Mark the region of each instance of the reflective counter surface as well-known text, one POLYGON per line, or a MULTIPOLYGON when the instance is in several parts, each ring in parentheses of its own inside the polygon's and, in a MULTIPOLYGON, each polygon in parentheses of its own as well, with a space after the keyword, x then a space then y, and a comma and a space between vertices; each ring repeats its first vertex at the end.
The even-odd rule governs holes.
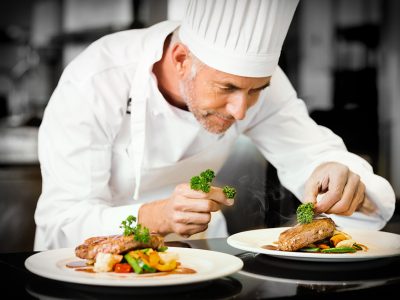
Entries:
POLYGON ((337 262, 333 263, 300 261, 291 260, 273 257, 261 254, 247 252, 233 248, 227 244, 225 237, 220 239, 194 240, 166 243, 172 247, 186 247, 218 251, 235 255, 243 260, 244 266, 242 270, 229 276, 201 283, 161 287, 108 287, 77 284, 63 282, 47 279, 33 274, 26 269, 24 265, 25 259, 36 252, 10 253, 0 253, 0 272, 3 279, 1 283, 3 299, 134 299, 138 296, 142 299, 260 299, 287 298, 304 298, 311 299, 319 297, 327 298, 348 297, 392 295, 400 289, 400 256, 357 262, 337 262))

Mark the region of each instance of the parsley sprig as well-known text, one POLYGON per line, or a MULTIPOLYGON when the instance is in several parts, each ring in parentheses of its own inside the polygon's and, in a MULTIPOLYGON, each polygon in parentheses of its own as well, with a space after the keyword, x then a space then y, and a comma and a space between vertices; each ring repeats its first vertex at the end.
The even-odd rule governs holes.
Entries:
POLYGON ((199 176, 195 176, 191 178, 190 185, 191 183, 191 189, 196 190, 200 190, 206 193, 210 191, 212 179, 213 180, 215 176, 214 170, 208 169, 202 172, 201 172, 199 176))
POLYGON ((224 186, 223 191, 223 192, 226 196, 229 199, 233 199, 235 197, 236 193, 236 189, 232 187, 228 186, 224 186))
POLYGON ((303 203, 299 205, 296 211, 297 219, 298 223, 303 224, 307 224, 312 222, 314 215, 314 204, 310 202, 306 203, 303 203))
POLYGON ((146 243, 148 243, 150 239, 150 233, 148 228, 139 224, 133 227, 133 223, 135 223, 137 219, 133 215, 129 215, 126 219, 126 220, 122 221, 120 227, 124 230, 123 233, 126 236, 130 235, 134 235, 134 239, 139 242, 146 243))
MULTIPOLYGON (((212 169, 208 169, 200 173, 200 175, 192 177, 190 181, 190 183, 191 189, 196 190, 200 190, 206 193, 210 192, 212 179, 213 180, 215 177, 215 173, 212 169)), ((223 191, 227 198, 232 199, 235 197, 236 193, 236 189, 232 187, 228 186, 223 187, 223 191)))

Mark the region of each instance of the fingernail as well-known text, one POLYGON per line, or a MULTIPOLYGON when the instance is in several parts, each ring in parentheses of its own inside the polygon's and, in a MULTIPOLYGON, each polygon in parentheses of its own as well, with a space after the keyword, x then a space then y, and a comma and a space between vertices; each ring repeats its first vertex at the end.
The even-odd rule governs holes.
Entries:
POLYGON ((234 204, 234 199, 227 199, 228 206, 229 204, 230 206, 234 204))

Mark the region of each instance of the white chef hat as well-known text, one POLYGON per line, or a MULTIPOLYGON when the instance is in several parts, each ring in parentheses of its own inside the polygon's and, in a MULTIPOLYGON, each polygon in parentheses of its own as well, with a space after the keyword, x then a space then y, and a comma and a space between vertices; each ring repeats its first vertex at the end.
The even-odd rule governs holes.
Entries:
POLYGON ((278 63, 282 46, 299 0, 190 0, 179 31, 180 39, 190 50, 195 56, 208 66, 227 73, 249 77, 264 77, 272 75, 278 63))

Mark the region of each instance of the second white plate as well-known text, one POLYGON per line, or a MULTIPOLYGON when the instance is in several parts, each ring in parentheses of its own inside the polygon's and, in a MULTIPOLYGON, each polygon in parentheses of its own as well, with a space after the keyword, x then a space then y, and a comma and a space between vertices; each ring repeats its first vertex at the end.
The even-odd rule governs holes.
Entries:
POLYGON ((368 247, 368 251, 358 251, 355 253, 343 253, 339 254, 333 253, 316 253, 294 252, 271 250, 266 249, 261 247, 267 245, 271 245, 278 240, 280 233, 290 227, 278 227, 280 228, 260 229, 242 232, 232 235, 227 240, 228 244, 233 247, 243 250, 252 252, 265 254, 277 257, 288 259, 312 261, 324 261, 328 262, 347 261, 357 261, 375 259, 400 255, 400 235, 379 231, 351 229, 345 229, 341 228, 340 230, 350 234, 355 241, 368 247))

